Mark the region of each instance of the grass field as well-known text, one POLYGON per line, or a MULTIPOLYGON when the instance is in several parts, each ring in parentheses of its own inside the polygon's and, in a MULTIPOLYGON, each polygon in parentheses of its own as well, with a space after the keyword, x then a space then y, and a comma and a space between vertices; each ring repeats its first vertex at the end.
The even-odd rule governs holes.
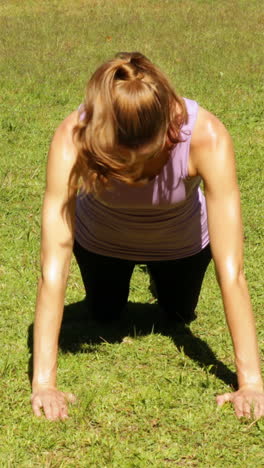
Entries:
POLYGON ((238 422, 230 406, 217 410, 214 397, 235 384, 232 347, 226 326, 219 292, 211 265, 206 278, 198 307, 198 318, 187 331, 152 325, 159 313, 149 290, 148 278, 143 266, 138 266, 132 279, 129 307, 121 323, 106 329, 83 317, 81 301, 84 294, 79 274, 73 261, 67 294, 65 316, 61 332, 58 380, 59 388, 77 394, 77 403, 70 408, 70 420, 54 424, 32 416, 29 402, 34 304, 39 265, 40 212, 44 187, 46 154, 53 131, 61 120, 79 105, 83 98, 85 82, 96 66, 119 51, 140 50, 163 68, 180 94, 196 100, 219 117, 229 129, 235 144, 245 227, 245 265, 257 322, 262 361, 264 352, 263 279, 264 274, 263 221, 264 184, 263 179, 263 14, 260 0, 144 0, 54 0, 38 1, 0 0, 0 115, 1 185, 0 206, 1 240, 0 264, 1 340, 0 369, 0 466, 9 468, 120 467, 264 467, 263 443, 264 422, 238 422))

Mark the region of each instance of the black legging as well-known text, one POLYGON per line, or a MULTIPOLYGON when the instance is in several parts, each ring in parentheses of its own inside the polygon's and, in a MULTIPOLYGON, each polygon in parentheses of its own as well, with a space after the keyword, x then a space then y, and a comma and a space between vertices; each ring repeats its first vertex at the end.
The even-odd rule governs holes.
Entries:
POLYGON ((93 317, 98 320, 111 320, 119 317, 127 302, 131 275, 136 264, 146 264, 155 285, 158 301, 167 318, 185 322, 189 322, 192 318, 197 305, 204 275, 211 259, 211 251, 209 245, 197 254, 186 258, 176 260, 139 262, 104 256, 87 251, 75 240, 74 253, 79 266, 86 292, 87 305, 93 317))

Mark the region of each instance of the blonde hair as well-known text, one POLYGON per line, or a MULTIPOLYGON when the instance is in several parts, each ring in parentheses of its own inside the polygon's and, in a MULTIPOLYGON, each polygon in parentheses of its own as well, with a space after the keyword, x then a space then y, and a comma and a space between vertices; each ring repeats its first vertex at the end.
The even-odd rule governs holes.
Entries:
POLYGON ((74 171, 82 176, 82 188, 87 192, 97 192, 110 185, 112 178, 131 184, 140 177, 146 159, 159 154, 164 148, 167 142, 175 145, 180 139, 180 128, 187 120, 187 114, 184 102, 174 91, 165 75, 143 55, 137 52, 117 54, 115 58, 101 65, 92 76, 87 85, 85 101, 79 113, 79 120, 74 129, 74 137, 78 155, 74 171))

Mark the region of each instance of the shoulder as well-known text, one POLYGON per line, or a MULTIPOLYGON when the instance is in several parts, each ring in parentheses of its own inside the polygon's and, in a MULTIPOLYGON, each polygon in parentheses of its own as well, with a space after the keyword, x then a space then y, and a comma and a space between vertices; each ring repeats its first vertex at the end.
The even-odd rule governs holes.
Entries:
POLYGON ((193 130, 191 142, 191 147, 195 149, 200 148, 204 148, 211 147, 218 144, 220 140, 224 140, 231 141, 231 138, 226 128, 222 122, 213 114, 203 108, 199 107, 199 109, 196 122, 193 130))
POLYGON ((53 136, 50 147, 48 160, 50 164, 52 162, 60 163, 67 166, 71 166, 75 164, 77 157, 77 152, 73 137, 73 130, 78 120, 78 111, 74 111, 63 120, 57 128, 53 136))
POLYGON ((73 131, 74 127, 77 123, 78 115, 78 111, 74 111, 60 123, 53 136, 50 147, 49 152, 47 166, 47 187, 54 187, 61 191, 63 186, 67 187, 77 160, 77 150, 73 138, 73 131))
POLYGON ((52 143, 53 146, 61 145, 66 146, 70 146, 74 145, 73 138, 73 130, 76 125, 77 125, 78 121, 78 111, 76 110, 70 114, 60 123, 55 132, 53 136, 52 143))
POLYGON ((224 125, 216 116, 205 109, 199 107, 197 118, 192 134, 190 149, 190 165, 195 176, 200 173, 200 168, 202 172, 205 167, 212 165, 216 166, 220 159, 227 158, 233 153, 233 145, 231 137, 228 131, 224 125))

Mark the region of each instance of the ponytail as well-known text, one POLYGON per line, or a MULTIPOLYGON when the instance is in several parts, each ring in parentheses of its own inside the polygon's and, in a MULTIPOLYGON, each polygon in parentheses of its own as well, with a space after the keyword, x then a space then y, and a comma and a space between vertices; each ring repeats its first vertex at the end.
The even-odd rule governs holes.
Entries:
POLYGON ((85 102, 79 114, 79 120, 77 125, 74 129, 74 136, 78 154, 75 170, 82 175, 82 187, 87 192, 97 192, 109 185, 112 179, 117 179, 127 183, 133 183, 141 174, 146 157, 160 153, 168 140, 175 145, 180 139, 180 129, 183 123, 187 121, 187 115, 184 101, 176 95, 164 74, 143 55, 137 52, 130 53, 125 52, 117 54, 115 58, 103 64, 96 70, 87 84, 85 102))

